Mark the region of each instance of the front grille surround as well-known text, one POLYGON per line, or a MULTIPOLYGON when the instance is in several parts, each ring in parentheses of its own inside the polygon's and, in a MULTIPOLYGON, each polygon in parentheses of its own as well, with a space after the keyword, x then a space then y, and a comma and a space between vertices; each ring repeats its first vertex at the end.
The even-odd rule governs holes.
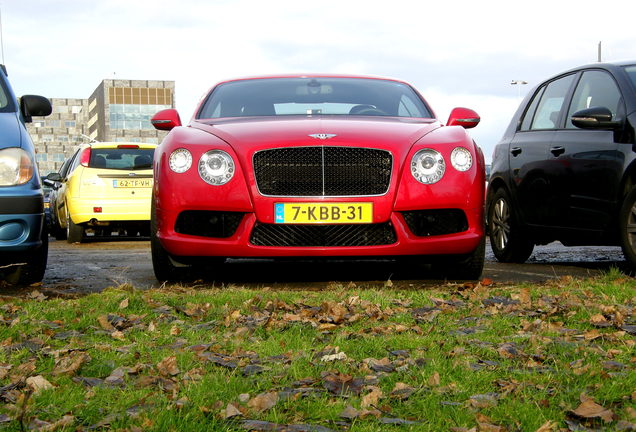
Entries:
POLYGON ((345 247, 368 246, 377 246, 394 244, 397 240, 394 228, 390 222, 384 223, 366 224, 303 225, 299 224, 272 224, 256 223, 251 235, 250 243, 256 246, 281 247, 345 247))
POLYGON ((393 155, 387 150, 362 147, 332 146, 301 146, 268 149, 256 152, 253 156, 253 166, 256 183, 259 193, 264 196, 275 197, 337 197, 360 196, 380 196, 388 193, 393 167, 393 155))

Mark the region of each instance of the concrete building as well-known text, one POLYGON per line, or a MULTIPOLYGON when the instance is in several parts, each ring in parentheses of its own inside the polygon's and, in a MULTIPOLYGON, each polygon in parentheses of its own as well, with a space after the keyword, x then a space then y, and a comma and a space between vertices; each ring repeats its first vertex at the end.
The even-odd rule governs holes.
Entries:
POLYGON ((65 159, 73 154, 79 144, 93 140, 98 141, 160 143, 167 132, 155 130, 149 119, 158 111, 169 108, 174 108, 174 81, 127 80, 115 79, 108 79, 102 81, 88 99, 68 99, 52 98, 53 113, 46 117, 33 117, 33 122, 26 125, 36 147, 36 157, 41 176, 57 171, 65 159))

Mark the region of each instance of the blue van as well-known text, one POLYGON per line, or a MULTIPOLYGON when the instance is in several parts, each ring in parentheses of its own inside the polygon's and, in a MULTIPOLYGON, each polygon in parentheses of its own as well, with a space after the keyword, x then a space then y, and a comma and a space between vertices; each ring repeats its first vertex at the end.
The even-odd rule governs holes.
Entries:
POLYGON ((23 96, 18 103, 9 83, 6 68, 0 64, 0 278, 11 284, 20 285, 27 285, 42 281, 45 272, 48 250, 48 237, 44 223, 43 196, 42 188, 35 157, 34 147, 25 127, 25 122, 30 122, 33 116, 47 116, 53 111, 50 101, 42 96, 28 95, 23 96))

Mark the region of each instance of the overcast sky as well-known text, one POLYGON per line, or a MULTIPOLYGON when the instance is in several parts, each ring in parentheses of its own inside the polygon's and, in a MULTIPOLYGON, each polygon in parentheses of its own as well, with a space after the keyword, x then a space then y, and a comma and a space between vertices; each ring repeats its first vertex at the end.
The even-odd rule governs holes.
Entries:
POLYGON ((240 76, 296 72, 325 72, 387 76, 408 81, 422 93, 444 123, 454 105, 476 109, 483 121, 471 133, 490 161, 493 148, 501 136, 521 98, 538 82, 566 69, 596 61, 598 43, 602 40, 604 61, 636 59, 635 4, 633 0, 597 1, 537 0, 530 2, 456 0, 443 2, 406 1, 190 0, 0 0, 4 61, 16 94, 36 94, 59 98, 87 98, 104 78, 174 80, 176 84, 176 106, 186 123, 203 93, 219 80, 240 76), (526 80, 529 85, 512 87, 511 80, 526 80))

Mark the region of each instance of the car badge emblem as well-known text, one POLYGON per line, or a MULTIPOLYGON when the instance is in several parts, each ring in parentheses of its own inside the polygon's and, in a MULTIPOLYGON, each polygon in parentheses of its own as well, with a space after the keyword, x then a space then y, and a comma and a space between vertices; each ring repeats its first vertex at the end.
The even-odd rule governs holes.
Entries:
POLYGON ((324 140, 332 138, 336 136, 336 134, 318 133, 314 134, 310 134, 309 136, 313 138, 324 140))

